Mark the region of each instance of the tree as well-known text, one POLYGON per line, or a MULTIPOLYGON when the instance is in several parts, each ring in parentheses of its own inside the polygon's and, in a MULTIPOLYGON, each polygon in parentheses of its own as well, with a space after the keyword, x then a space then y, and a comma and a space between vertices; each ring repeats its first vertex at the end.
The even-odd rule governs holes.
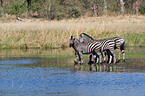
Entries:
POLYGON ((136 3, 136 9, 135 7, 136 13, 136 18, 138 18, 138 12, 140 4, 140 0, 137 0, 136 3))
POLYGON ((124 0, 120 0, 121 8, 122 17, 123 17, 125 12, 124 8, 124 4, 126 4, 122 1, 124 0))
POLYGON ((52 3, 53 2, 49 1, 49 7, 47 7, 47 14, 48 20, 51 20, 51 7, 52 3))
POLYGON ((1 0, 1 7, 3 7, 3 0, 1 0))
POLYGON ((122 17, 126 14, 131 14, 129 15, 136 14, 136 17, 138 17, 138 14, 145 14, 145 0, 0 0, 0 4, 1 8, 0 12, 2 13, 6 13, 11 14, 22 16, 32 16, 42 18, 46 18, 49 20, 55 19, 60 20, 66 18, 77 18, 81 16, 101 16, 105 14, 110 15, 116 15, 114 16, 121 14, 122 16, 122 17))
POLYGON ((106 15, 107 11, 107 4, 106 0, 104 0, 104 12, 106 15))
POLYGON ((30 16, 31 14, 30 15, 31 4, 31 0, 25 0, 24 2, 20 7, 21 9, 23 5, 24 6, 27 1, 27 9, 30 16))
POLYGON ((26 0, 28 4, 27 8, 29 13, 30 10, 31 8, 31 0, 26 0))

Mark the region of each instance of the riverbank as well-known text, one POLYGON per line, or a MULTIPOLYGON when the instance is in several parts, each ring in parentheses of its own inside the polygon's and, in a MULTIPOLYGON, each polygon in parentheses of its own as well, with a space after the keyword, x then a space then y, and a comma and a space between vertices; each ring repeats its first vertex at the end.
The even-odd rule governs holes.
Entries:
POLYGON ((31 22, 18 22, 14 21, 8 22, 0 22, 0 48, 6 48, 10 49, 17 48, 25 48, 23 49, 32 48, 56 48, 69 47, 69 36, 73 35, 77 38, 79 38, 79 34, 84 33, 86 33, 96 39, 107 38, 118 36, 122 37, 124 38, 126 42, 126 46, 145 46, 145 37, 144 39, 145 33, 145 17, 141 17, 137 18, 127 16, 123 18, 116 17, 112 17, 86 18, 73 19, 69 20, 53 21, 44 21, 46 20, 40 21, 34 20, 31 22))
MULTIPOLYGON (((66 48, 64 49, 61 48, 57 49, 27 49, 29 50, 23 49, 0 49, 0 60, 5 61, 5 59, 13 60, 11 59, 16 58, 16 59, 20 58, 23 58, 24 60, 31 59, 35 59, 37 58, 42 59, 42 58, 47 61, 48 59, 50 63, 51 62, 56 62, 59 60, 61 60, 61 64, 58 62, 58 63, 57 66, 62 67, 72 66, 73 67, 74 65, 75 53, 73 49, 71 48, 66 48), (67 65, 66 63, 67 61, 67 65)), ((145 52, 144 47, 126 47, 125 52, 126 56, 125 54, 126 59, 123 63, 121 58, 121 62, 114 64, 109 64, 111 66, 115 65, 116 66, 124 66, 128 68, 137 69, 145 69, 145 52)), ((85 65, 88 70, 89 66, 88 64, 87 64, 89 60, 89 55, 85 55, 85 54, 83 55, 84 67, 85 65)), ((116 49, 115 51, 116 55, 116 59, 118 59, 118 54, 116 49)), ((44 66, 51 66, 46 64, 48 63, 45 63, 41 65, 44 66)), ((30 64, 33 66, 35 66, 35 63, 34 65, 30 64)), ((108 65, 108 64, 104 63, 106 65, 108 65)), ((101 66, 103 66, 102 63, 101 66)), ((12 61, 11 63, 13 63, 12 61)))

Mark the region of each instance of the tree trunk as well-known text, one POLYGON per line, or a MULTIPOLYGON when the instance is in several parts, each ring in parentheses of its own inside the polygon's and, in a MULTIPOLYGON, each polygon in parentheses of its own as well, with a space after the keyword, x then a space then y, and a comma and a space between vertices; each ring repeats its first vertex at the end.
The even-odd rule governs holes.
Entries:
POLYGON ((104 0, 104 12, 106 15, 107 11, 107 4, 106 0, 104 0))
POLYGON ((95 2, 93 7, 94 11, 94 15, 96 18, 97 15, 96 6, 95 2))
POLYGON ((1 0, 1 7, 3 7, 3 0, 1 0))
POLYGON ((124 0, 120 0, 121 8, 121 13, 123 18, 125 12, 124 8, 124 4, 126 4, 122 1, 124 0))
POLYGON ((32 15, 30 14, 31 4, 31 0, 26 0, 28 4, 27 8, 28 10, 29 15, 32 15))
POLYGON ((51 20, 51 2, 49 2, 48 13, 47 12, 48 18, 48 20, 51 20))
POLYGON ((131 0, 130 3, 130 15, 134 14, 133 13, 134 7, 134 0, 131 0))
POLYGON ((136 3, 136 9, 135 7, 136 13, 136 18, 138 18, 138 9, 140 4, 140 0, 137 0, 136 3))

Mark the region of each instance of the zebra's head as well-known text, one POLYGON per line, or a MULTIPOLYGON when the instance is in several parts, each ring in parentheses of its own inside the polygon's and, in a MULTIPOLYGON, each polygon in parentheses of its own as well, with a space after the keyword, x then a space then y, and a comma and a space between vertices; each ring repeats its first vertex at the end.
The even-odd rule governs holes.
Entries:
POLYGON ((70 47, 73 47, 74 46, 75 38, 72 36, 70 36, 69 39, 70 39, 69 44, 70 47))
POLYGON ((87 43, 94 40, 93 38, 85 33, 81 33, 80 36, 81 37, 80 40, 84 40, 80 42, 85 42, 87 43), (82 39, 81 38, 82 38, 82 39))
POLYGON ((73 47, 80 43, 80 41, 73 36, 70 36, 69 39, 70 39, 69 46, 72 47, 73 47))

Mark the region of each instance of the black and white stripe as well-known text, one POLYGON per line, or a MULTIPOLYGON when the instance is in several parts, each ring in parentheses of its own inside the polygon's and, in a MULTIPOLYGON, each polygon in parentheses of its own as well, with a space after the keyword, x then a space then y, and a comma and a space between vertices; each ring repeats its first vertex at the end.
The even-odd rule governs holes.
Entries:
MULTIPOLYGON (((95 40, 90 36, 84 33, 83 33, 79 35, 81 36, 80 40, 83 42, 87 42, 88 44, 88 42, 99 41, 100 42, 108 40, 113 40, 115 43, 114 50, 118 49, 119 51, 119 56, 118 61, 120 61, 121 55, 121 51, 123 55, 123 61, 125 61, 125 54, 124 50, 125 40, 124 39, 120 37, 116 37, 104 39, 95 40)), ((105 58, 104 57, 104 59, 105 59, 105 58)))
MULTIPOLYGON (((75 62, 76 62, 80 61, 82 65, 83 61, 82 60, 82 54, 90 54, 91 53, 95 55, 99 56, 100 60, 101 63, 101 56, 102 52, 106 50, 110 50, 114 57, 115 58, 114 52, 114 48, 115 44, 112 40, 108 40, 100 42, 95 41, 87 43, 83 43, 78 41, 77 39, 72 36, 70 38, 70 47, 73 47, 76 53, 76 55, 75 62)), ((108 62, 111 63, 111 60, 108 62)), ((116 61, 116 59, 113 60, 116 61)))

